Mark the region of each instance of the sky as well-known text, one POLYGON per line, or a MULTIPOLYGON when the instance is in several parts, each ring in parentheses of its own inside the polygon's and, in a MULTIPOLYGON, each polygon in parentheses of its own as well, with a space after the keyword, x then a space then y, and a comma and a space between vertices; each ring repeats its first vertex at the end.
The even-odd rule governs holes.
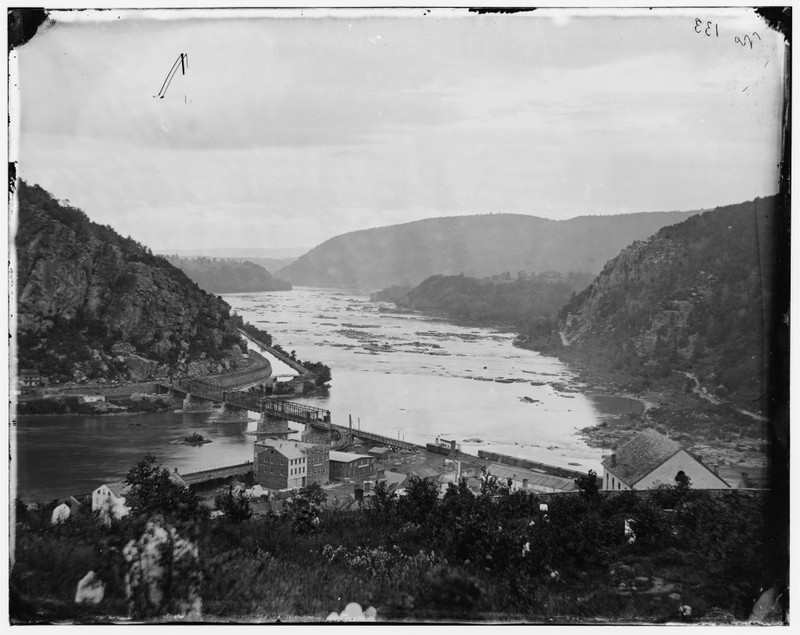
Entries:
POLYGON ((475 15, 458 10, 225 12, 51 12, 51 22, 12 54, 12 151, 21 178, 84 210, 93 219, 162 253, 190 249, 311 247, 344 232, 438 216, 510 212, 560 219, 583 215, 712 208, 778 192, 785 42, 748 8, 601 12, 559 10, 507 15, 475 15), (177 72, 162 99, 158 92, 179 54, 188 54, 186 73, 177 72))

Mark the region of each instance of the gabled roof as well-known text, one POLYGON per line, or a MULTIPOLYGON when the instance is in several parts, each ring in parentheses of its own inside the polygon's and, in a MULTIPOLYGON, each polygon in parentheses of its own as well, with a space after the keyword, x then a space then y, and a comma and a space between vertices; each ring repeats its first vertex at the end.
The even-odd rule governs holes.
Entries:
POLYGON ((332 461, 348 463, 358 459, 374 459, 371 455, 360 454, 345 452, 331 450, 329 454, 329 460, 332 461))
POLYGON ((636 483, 682 449, 680 444, 653 429, 646 429, 617 450, 615 454, 616 464, 612 466, 612 458, 605 459, 601 465, 629 486, 636 483))
POLYGON ((307 452, 317 447, 317 444, 295 441, 289 441, 273 439, 262 439, 255 442, 255 445, 260 447, 271 448, 278 452, 287 459, 297 459, 305 457, 307 452))
POLYGON ((169 473, 170 475, 170 480, 174 483, 183 487, 188 487, 188 483, 185 480, 177 471, 174 470, 169 473))
POLYGON ((117 497, 123 497, 127 492, 129 488, 129 484, 123 481, 108 483, 106 485, 113 494, 117 497))

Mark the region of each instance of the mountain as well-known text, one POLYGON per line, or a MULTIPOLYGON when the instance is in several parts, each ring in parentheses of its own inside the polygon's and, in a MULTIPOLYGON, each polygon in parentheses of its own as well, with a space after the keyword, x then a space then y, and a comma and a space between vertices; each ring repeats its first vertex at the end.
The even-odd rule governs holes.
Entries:
POLYGON ((431 275, 464 275, 479 278, 509 272, 537 273, 548 270, 563 272, 576 271, 598 273, 605 262, 634 240, 646 238, 662 227, 683 220, 695 212, 662 212, 603 216, 586 216, 560 221, 519 214, 497 214, 436 218, 379 228, 357 231, 337 236, 316 247, 288 266, 277 271, 276 275, 297 285, 361 288, 374 290, 393 285, 415 286, 431 275))
POLYGON ((58 202, 44 189, 20 181, 18 188, 18 226, 15 238, 16 260, 17 355, 19 368, 34 369, 56 381, 95 379, 141 379, 173 373, 203 374, 217 372, 248 363, 241 350, 236 321, 230 314, 230 308, 222 299, 204 292, 179 269, 130 238, 123 238, 111 228, 92 222, 84 212, 58 202))
POLYGON ((776 266, 776 197, 771 197, 740 204, 722 207, 692 217, 678 224, 663 228, 647 241, 636 241, 608 263, 591 285, 567 303, 560 313, 560 332, 568 350, 597 368, 601 366, 649 382, 674 376, 675 371, 691 374, 684 381, 693 382, 693 374, 712 396, 726 397, 747 408, 758 408, 765 391, 765 363, 767 359, 776 266))
POLYGON ((463 276, 431 276, 413 289, 405 287, 390 287, 372 295, 372 300, 394 302, 398 307, 442 315, 458 323, 503 326, 511 326, 523 334, 536 333, 553 330, 558 312, 576 291, 584 288, 591 278, 588 274, 519 276, 513 279, 509 273, 498 277, 479 279, 463 276))
POLYGON ((262 292, 291 290, 292 285, 286 281, 275 278, 263 267, 250 261, 239 262, 226 259, 217 259, 206 257, 183 258, 175 255, 165 256, 169 262, 183 271, 205 291, 216 294, 251 292, 262 292))
MULTIPOLYGON (((222 259, 247 260, 262 259, 272 260, 293 259, 298 257, 308 251, 309 247, 284 247, 280 248, 222 248, 202 249, 174 250, 171 252, 181 257, 191 257, 202 256, 222 259)), ((166 252, 159 252, 160 255, 166 255, 166 252)))

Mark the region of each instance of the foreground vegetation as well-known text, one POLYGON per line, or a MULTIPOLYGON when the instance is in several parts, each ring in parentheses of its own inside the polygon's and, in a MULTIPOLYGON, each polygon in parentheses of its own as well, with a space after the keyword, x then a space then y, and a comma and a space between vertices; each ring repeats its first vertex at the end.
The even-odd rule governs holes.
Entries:
MULTIPOLYGON (((48 506, 31 513, 18 503, 14 563, 11 571, 12 619, 19 622, 64 620, 101 621, 118 616, 157 617, 126 600, 124 545, 139 535, 148 519, 159 513, 198 547, 204 620, 319 620, 353 602, 377 608, 379 620, 669 621, 682 620, 730 621, 747 618, 760 590, 775 584, 774 573, 781 560, 765 528, 765 497, 757 492, 702 492, 680 484, 647 492, 597 493, 594 478, 581 479, 579 494, 545 495, 510 491, 487 473, 480 495, 453 484, 441 498, 435 482, 413 478, 406 496, 398 498, 381 486, 355 512, 324 509, 325 492, 317 486, 303 489, 278 513, 255 516, 249 502, 231 491, 215 500, 226 515, 213 521, 197 497, 173 484, 151 457, 130 470, 132 514, 106 527, 96 515, 84 514, 51 526, 48 506), (77 581, 91 569, 107 584, 104 598, 96 607, 73 603, 77 581), (626 519, 636 538, 625 532, 626 519)), ((181 577, 175 573, 171 585, 180 585, 181 577)), ((160 612, 170 613, 168 602, 160 612)))

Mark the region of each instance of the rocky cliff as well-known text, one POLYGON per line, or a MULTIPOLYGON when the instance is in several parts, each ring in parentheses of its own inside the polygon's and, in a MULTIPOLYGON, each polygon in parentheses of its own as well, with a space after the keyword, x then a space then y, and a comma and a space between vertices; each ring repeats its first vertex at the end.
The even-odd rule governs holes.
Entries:
POLYGON ((567 348, 596 366, 602 365, 648 382, 672 376, 676 372, 695 374, 710 393, 726 397, 755 409, 764 393, 769 337, 774 276, 776 198, 772 197, 715 209, 692 217, 679 224, 663 228, 649 240, 634 242, 606 265, 595 281, 561 310, 560 331, 567 348))
POLYGON ((416 286, 431 275, 460 275, 481 278, 509 272, 515 277, 520 271, 527 274, 548 271, 598 273, 605 262, 634 240, 647 238, 662 227, 686 219, 693 212, 666 212, 600 216, 586 216, 560 221, 519 214, 489 214, 428 219, 409 223, 348 233, 335 237, 316 247, 288 266, 276 272, 276 276, 298 285, 337 287, 352 287, 375 290, 392 285, 416 286))
POLYGON ((15 240, 16 253, 17 347, 19 368, 34 368, 55 381, 142 379, 174 373, 196 375, 222 371, 247 364, 228 304, 202 290, 181 271, 132 239, 119 236, 112 228, 91 222, 83 212, 57 201, 41 187, 20 182, 18 189, 18 225, 15 240))

